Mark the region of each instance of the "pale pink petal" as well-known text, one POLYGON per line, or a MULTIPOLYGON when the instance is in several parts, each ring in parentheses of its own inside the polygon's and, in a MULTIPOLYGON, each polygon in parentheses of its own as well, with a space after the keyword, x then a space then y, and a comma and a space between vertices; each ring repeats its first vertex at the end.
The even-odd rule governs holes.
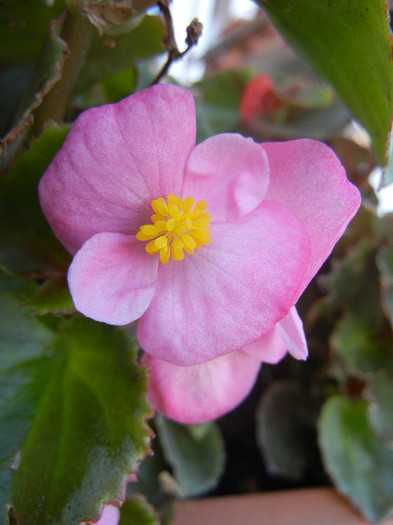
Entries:
POLYGON ((299 290, 299 296, 327 258, 340 237, 360 206, 360 194, 356 187, 347 180, 344 169, 331 149, 319 142, 311 140, 303 139, 284 143, 271 143, 261 144, 268 157, 270 169, 270 183, 266 199, 280 203, 292 210, 303 223, 311 239, 311 259, 299 290))
POLYGON ((101 233, 94 236, 85 243, 75 256, 69 269, 68 276, 69 287, 76 309, 86 316, 98 321, 116 325, 124 325, 136 320, 145 312, 149 305, 155 292, 158 261, 156 257, 152 257, 146 254, 143 244, 134 237, 122 234, 110 233, 101 233))
POLYGON ((296 307, 293 307, 290 311, 277 325, 281 337, 289 353, 297 359, 305 360, 308 356, 308 350, 302 322, 297 312, 296 307))
POLYGON ((309 241, 308 236, 301 224, 293 214, 285 208, 274 203, 265 202, 253 212, 230 224, 218 223, 211 226, 211 242, 180 261, 170 261, 168 265, 159 267, 156 293, 148 309, 138 323, 138 339, 143 349, 150 354, 178 365, 198 364, 243 347, 271 331, 276 323, 286 315, 294 303, 294 299, 309 259, 309 241))
POLYGON ((297 359, 306 359, 308 355, 308 350, 302 322, 297 312, 296 307, 292 307, 288 314, 276 324, 273 330, 268 334, 251 344, 243 348, 243 351, 258 359, 266 363, 275 364, 279 362, 288 352, 297 359))
POLYGON ((243 348, 243 351, 264 363, 274 364, 278 363, 287 354, 287 348, 283 340, 280 335, 278 328, 279 323, 278 322, 271 332, 247 346, 243 348))
POLYGON ((96 522, 96 525, 117 525, 119 521, 120 517, 120 512, 119 508, 112 505, 105 505, 102 513, 100 518, 98 522, 96 522))
POLYGON ((195 113, 193 97, 190 92, 172 85, 159 85, 130 96, 117 103, 87 110, 76 120, 64 144, 41 180, 39 189, 41 205, 47 219, 58 238, 72 253, 76 252, 87 239, 100 232, 136 233, 140 225, 147 223, 152 212, 150 205, 151 200, 173 193, 181 196, 185 163, 195 143, 195 113))
POLYGON ((254 384, 260 368, 260 361, 241 351, 237 351, 202 364, 186 367, 178 366, 145 354, 141 363, 150 367, 148 390, 148 397, 152 405, 164 415, 181 423, 188 424, 195 424, 215 419, 233 409, 246 398, 254 384))
POLYGON ((191 154, 187 164, 183 195, 192 196, 197 200, 205 200, 208 204, 208 211, 211 215, 211 221, 226 222, 232 221, 256 209, 265 197, 269 182, 269 170, 266 156, 258 145, 251 139, 235 134, 223 134, 209 138, 195 148, 191 154))

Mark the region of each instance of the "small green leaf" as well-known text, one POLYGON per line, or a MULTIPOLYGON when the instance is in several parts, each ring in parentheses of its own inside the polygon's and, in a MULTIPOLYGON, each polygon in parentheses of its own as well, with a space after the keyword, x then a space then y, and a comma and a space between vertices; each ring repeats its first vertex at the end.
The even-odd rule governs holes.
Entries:
POLYGON ((167 466, 157 439, 152 442, 153 454, 145 458, 141 464, 137 474, 137 480, 127 485, 127 498, 131 498, 143 496, 147 500, 150 505, 152 505, 159 516, 159 521, 160 525, 170 525, 174 514, 174 506, 175 500, 173 494, 168 493, 162 481, 163 476, 167 470, 167 466))
POLYGON ((150 437, 145 421, 151 411, 145 399, 146 381, 144 370, 135 364, 135 352, 122 332, 114 328, 78 317, 64 323, 59 334, 51 333, 25 310, 13 311, 14 324, 24 326, 23 335, 29 329, 29 335, 13 337, 15 330, 7 337, 1 352, 10 357, 3 363, 0 378, 0 397, 3 401, 0 409, 1 441, 1 508, 4 516, 6 507, 11 507, 20 524, 74 525, 82 520, 93 520, 98 517, 103 503, 122 499, 125 481, 137 468, 139 462, 147 453, 150 437))
POLYGON ((65 274, 47 281, 39 288, 37 292, 24 303, 24 305, 32 308, 38 314, 43 315, 49 313, 59 314, 64 313, 71 313, 75 310, 68 286, 66 276, 65 274))
POLYGON ((33 142, 29 151, 20 153, 7 176, 0 184, 0 222, 2 226, 0 233, 0 264, 10 272, 20 274, 34 274, 40 276, 64 274, 71 260, 70 256, 53 234, 40 208, 37 189, 39 181, 45 170, 62 144, 66 136, 68 128, 61 129, 55 125, 50 125, 38 140, 33 142))
POLYGON ((135 496, 131 498, 128 498, 122 506, 121 511, 119 525, 160 525, 157 514, 148 502, 142 496, 135 496))
POLYGON ((85 63, 81 71, 79 79, 73 94, 79 94, 91 89, 92 85, 102 83, 107 77, 111 77, 116 73, 134 68, 137 60, 164 52, 163 41, 165 31, 161 21, 157 17, 149 16, 145 16, 137 26, 130 29, 126 25, 123 32, 118 32, 113 35, 105 35, 93 42, 90 49, 85 63))
POLYGON ((202 433, 200 424, 196 433, 187 426, 178 424, 161 416, 157 416, 158 436, 166 459, 173 469, 174 475, 181 491, 185 497, 193 497, 206 492, 216 486, 223 471, 225 460, 224 445, 219 429, 214 423, 207 423, 202 433))
POLYGON ((259 5, 267 12, 273 22, 287 40, 309 60, 319 74, 326 78, 334 87, 339 95, 351 110, 354 116, 367 130, 372 138, 373 148, 379 162, 383 165, 385 158, 385 150, 393 112, 393 70, 391 60, 391 37, 386 0, 343 0, 339 1, 323 0, 258 0, 259 5))
POLYGON ((384 520, 393 510, 393 448, 387 447, 377 438, 368 425, 367 416, 367 401, 352 401, 342 396, 336 396, 329 399, 322 411, 319 424, 319 440, 326 469, 332 478, 338 490, 348 497, 356 507, 360 509, 367 519, 374 522, 384 520))
POLYGON ((301 478, 307 462, 308 452, 305 445, 304 432, 301 415, 304 410, 304 394, 298 383, 286 381, 276 381, 270 385, 264 394, 258 407, 256 415, 256 425, 257 441, 265 460, 268 471, 273 474, 283 476, 297 480, 301 478))

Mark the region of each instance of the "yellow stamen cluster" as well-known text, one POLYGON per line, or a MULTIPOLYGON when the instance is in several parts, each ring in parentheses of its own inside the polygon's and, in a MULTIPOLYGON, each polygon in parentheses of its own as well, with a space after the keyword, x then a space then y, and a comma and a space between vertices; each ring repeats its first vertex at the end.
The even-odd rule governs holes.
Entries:
POLYGON ((142 225, 136 235, 137 240, 149 241, 145 248, 147 253, 152 255, 158 253, 162 264, 167 264, 172 256, 173 260, 178 261, 184 258, 184 250, 189 254, 193 253, 195 249, 210 243, 210 233, 207 228, 210 224, 210 214, 205 212, 208 204, 204 201, 199 201, 194 205, 195 201, 193 197, 182 198, 169 194, 166 201, 161 197, 152 201, 151 205, 155 214, 151 216, 152 224, 142 225))

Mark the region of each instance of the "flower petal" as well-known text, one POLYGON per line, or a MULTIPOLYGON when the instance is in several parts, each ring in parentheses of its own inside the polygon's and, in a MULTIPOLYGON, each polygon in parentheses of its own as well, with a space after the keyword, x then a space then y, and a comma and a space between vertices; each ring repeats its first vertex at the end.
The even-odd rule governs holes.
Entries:
POLYGON ((288 314, 276 324, 273 330, 269 333, 253 343, 243 348, 243 351, 265 363, 276 364, 289 352, 294 358, 305 360, 308 355, 308 350, 302 322, 297 312, 296 307, 292 307, 288 314))
POLYGON ((140 225, 148 223, 151 213, 150 200, 172 193, 181 195, 185 163, 195 143, 195 111, 193 97, 189 91, 170 85, 159 85, 133 95, 117 103, 87 110, 76 120, 63 145, 41 180, 39 190, 42 209, 53 230, 63 244, 74 254, 93 235, 100 232, 136 233, 140 225))
POLYGON ((301 223, 288 209, 274 203, 264 202, 259 208, 235 223, 211 225, 211 242, 185 257, 183 261, 171 261, 165 266, 160 266, 157 284, 157 291, 148 309, 138 323, 138 340, 145 351, 159 358, 184 366, 200 363, 241 348, 271 331, 276 323, 286 315, 294 303, 294 298, 309 261, 309 238, 301 223))
POLYGON ((196 147, 191 154, 187 164, 183 194, 192 196, 197 200, 205 200, 208 204, 208 211, 211 215, 211 222, 232 221, 256 209, 265 197, 269 182, 269 170, 266 156, 261 153, 261 148, 251 139, 235 134, 221 134, 207 139, 196 147))
POLYGON ((120 517, 120 512, 119 508, 112 505, 106 504, 108 505, 105 505, 102 513, 100 518, 98 522, 96 522, 96 525, 117 525, 119 521, 120 517))
POLYGON ((85 243, 75 256, 69 269, 68 276, 69 287, 76 309, 86 316, 98 321, 116 325, 124 325, 136 320, 147 310, 155 292, 158 262, 157 258, 147 255, 142 244, 134 238, 128 235, 112 233, 101 233, 94 236, 85 243))
POLYGON ((282 360, 287 352, 287 348, 280 335, 278 328, 279 323, 277 323, 273 330, 261 338, 241 349, 256 359, 258 359, 262 362, 271 364, 275 364, 282 360))
POLYGON ((145 354, 142 360, 143 364, 150 367, 148 390, 148 397, 152 405, 166 416, 181 423, 188 424, 200 423, 217 418, 233 409, 246 398, 255 383, 260 367, 260 362, 240 350, 202 364, 186 367, 178 366, 145 354))
POLYGON ((289 353, 297 359, 305 360, 308 356, 308 349, 303 327, 303 324, 297 312, 296 307, 293 307, 290 311, 277 325, 281 337, 289 353))
POLYGON ((311 244, 311 257, 310 262, 301 284, 298 295, 300 295, 324 262, 360 206, 360 194, 356 187, 347 180, 344 169, 331 149, 319 142, 303 139, 284 143, 271 143, 261 144, 268 157, 270 169, 270 183, 266 199, 278 202, 291 209, 302 222, 310 236, 311 244))

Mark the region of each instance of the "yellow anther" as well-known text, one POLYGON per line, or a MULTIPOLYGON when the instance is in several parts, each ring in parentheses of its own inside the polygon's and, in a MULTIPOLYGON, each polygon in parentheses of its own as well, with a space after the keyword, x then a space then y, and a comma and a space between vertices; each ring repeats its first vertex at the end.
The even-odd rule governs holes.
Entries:
POLYGON ((207 228, 210 224, 210 214, 205 212, 208 204, 204 201, 198 201, 194 207, 195 200, 192 196, 183 199, 170 193, 166 201, 161 197, 152 201, 151 205, 154 213, 151 217, 152 224, 142 225, 136 235, 137 240, 149 241, 145 247, 146 252, 151 255, 159 254, 160 261, 163 265, 168 263, 171 257, 175 262, 184 259, 184 249, 188 254, 192 254, 194 250, 210 243, 210 233, 207 228))

